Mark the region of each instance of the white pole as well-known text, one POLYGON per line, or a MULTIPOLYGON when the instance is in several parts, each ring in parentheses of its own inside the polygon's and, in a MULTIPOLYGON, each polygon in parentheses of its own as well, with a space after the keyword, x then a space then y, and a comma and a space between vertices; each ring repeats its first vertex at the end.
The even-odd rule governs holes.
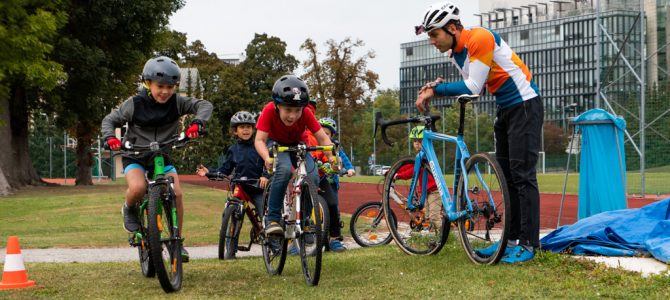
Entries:
POLYGON ((49 178, 53 178, 52 175, 52 137, 48 137, 49 145, 49 178))
POLYGON ((101 156, 101 143, 100 136, 98 136, 98 145, 97 149, 98 153, 98 180, 96 181, 100 182, 102 177, 102 172, 101 163, 102 165, 101 156))
POLYGON ((66 131, 64 134, 64 145, 63 149, 64 155, 64 160, 63 164, 64 168, 64 184, 67 184, 67 155, 68 137, 66 131))

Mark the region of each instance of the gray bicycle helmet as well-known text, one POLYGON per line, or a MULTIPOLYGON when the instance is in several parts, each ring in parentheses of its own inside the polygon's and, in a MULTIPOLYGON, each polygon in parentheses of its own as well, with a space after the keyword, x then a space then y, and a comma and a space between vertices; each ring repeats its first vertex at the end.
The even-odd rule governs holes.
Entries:
POLYGON ((164 56, 152 58, 145 63, 142 74, 142 81, 148 80, 157 82, 161 84, 176 85, 180 80, 181 75, 179 67, 175 61, 168 57, 164 56))
POLYGON ((281 104, 298 107, 304 107, 308 105, 309 101, 309 92, 307 86, 303 80, 294 75, 284 75, 274 83, 272 91, 272 97, 276 105, 277 104, 281 104))
POLYGON ((234 127, 241 124, 244 124, 255 125, 256 123, 255 115, 247 111, 239 111, 232 116, 230 120, 230 127, 234 127))

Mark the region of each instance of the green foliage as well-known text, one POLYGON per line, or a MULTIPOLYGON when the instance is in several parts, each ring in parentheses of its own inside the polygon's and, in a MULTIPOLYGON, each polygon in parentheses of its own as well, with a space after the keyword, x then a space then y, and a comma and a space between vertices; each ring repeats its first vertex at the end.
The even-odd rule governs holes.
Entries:
POLYGON ((569 142, 569 135, 563 131, 563 129, 556 125, 552 123, 544 123, 544 150, 546 154, 564 154, 569 142))
POLYGON ((318 99, 317 116, 329 116, 337 118, 339 112, 339 125, 341 132, 340 141, 347 151, 351 145, 356 151, 354 165, 366 165, 368 156, 372 153, 372 140, 371 136, 372 124, 372 100, 378 81, 378 74, 366 68, 369 60, 375 57, 374 51, 370 50, 359 56, 354 55, 365 45, 363 41, 347 38, 339 42, 330 39, 325 43, 326 48, 325 57, 321 59, 319 50, 315 42, 309 38, 302 44, 300 49, 308 53, 308 58, 303 64, 306 73, 301 76, 307 83, 310 89, 310 97, 318 99), (349 124, 357 124, 357 126, 346 126, 349 124))
POLYGON ((240 65, 244 73, 245 81, 258 109, 264 104, 271 101, 272 89, 274 82, 283 75, 293 73, 299 62, 293 55, 286 53, 286 43, 277 37, 256 33, 253 40, 246 46, 246 58, 240 65))
POLYGON ((19 84, 27 88, 35 88, 45 92, 54 88, 67 77, 63 70, 63 66, 47 56, 53 51, 53 45, 58 29, 63 26, 67 17, 63 5, 63 1, 32 1, 28 2, 19 0, 5 0, 0 3, 0 32, 0 98, 7 98, 8 86, 13 83, 19 84))
POLYGON ((154 48, 154 56, 165 56, 170 57, 176 60, 181 57, 184 57, 187 49, 187 37, 185 33, 180 32, 163 28, 156 34, 156 38, 154 48))

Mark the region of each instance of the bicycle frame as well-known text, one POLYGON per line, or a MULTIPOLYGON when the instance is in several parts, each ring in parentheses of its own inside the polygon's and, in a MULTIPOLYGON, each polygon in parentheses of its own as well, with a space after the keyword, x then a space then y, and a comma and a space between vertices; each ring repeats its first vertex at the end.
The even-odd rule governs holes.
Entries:
POLYGON ((290 193, 285 194, 284 203, 284 210, 283 219, 286 225, 285 237, 289 239, 294 239, 302 233, 300 216, 301 208, 300 197, 302 192, 300 188, 304 181, 308 176, 305 161, 308 151, 313 150, 333 151, 334 146, 321 146, 311 147, 304 144, 300 144, 293 147, 275 145, 274 152, 279 153, 286 152, 297 147, 296 155, 297 161, 296 163, 297 167, 294 171, 292 178, 289 182, 290 186, 290 193))
POLYGON ((242 205, 242 209, 249 219, 250 220, 254 230, 257 232, 262 232, 262 225, 260 216, 257 214, 256 210, 251 207, 252 198, 244 191, 241 183, 234 183, 232 190, 232 197, 227 200, 226 206, 230 205, 231 200, 232 201, 242 205))
MULTIPOLYGON (((414 166, 414 170, 409 192, 409 195, 414 195, 419 176, 422 176, 422 183, 421 190, 426 190, 428 172, 424 169, 421 173, 422 160, 427 161, 432 173, 436 175, 435 181, 442 201, 444 211, 450 222, 469 217, 469 211, 473 211, 472 202, 467 192, 463 193, 468 205, 467 210, 457 211, 455 202, 452 200, 457 198, 458 183, 461 177, 463 177, 465 187, 469 186, 467 176, 465 176, 465 164, 470 157, 464 138, 463 132, 464 125, 465 103, 460 102, 460 107, 459 128, 456 136, 433 132, 430 128, 432 127, 432 119, 428 117, 424 118, 425 123, 425 128, 423 133, 422 148, 416 156, 414 166), (443 174, 438 162, 439 162, 432 141, 444 141, 456 144, 453 193, 449 194, 443 174)), ((475 165, 475 172, 479 180, 484 183, 483 188, 489 191, 489 187, 485 185, 479 169, 475 165)), ((418 204, 422 208, 426 199, 427 193, 421 193, 421 198, 418 204)), ((412 210, 416 209, 417 205, 411 201, 407 201, 407 209, 412 210)), ((489 200, 490 204, 495 210, 495 204, 489 192, 489 200)))

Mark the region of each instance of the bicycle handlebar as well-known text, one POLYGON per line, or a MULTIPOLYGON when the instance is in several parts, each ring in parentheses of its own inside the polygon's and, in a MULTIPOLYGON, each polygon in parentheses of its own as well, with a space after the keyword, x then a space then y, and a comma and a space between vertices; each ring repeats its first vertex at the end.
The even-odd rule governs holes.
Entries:
MULTIPOLYGON (((157 151, 164 147, 172 145, 172 149, 184 147, 190 140, 183 131, 182 133, 175 135, 170 139, 166 141, 162 142, 152 142, 147 145, 136 145, 129 141, 122 144, 122 147, 119 151, 120 153, 137 155, 144 152, 153 151, 157 151)), ((110 150, 109 145, 105 143, 104 148, 106 150, 110 150)))
MULTIPOLYGON (((374 137, 376 137, 377 129, 378 126, 381 126, 382 136, 383 142, 390 146, 394 146, 394 142, 389 140, 386 134, 386 127, 392 126, 400 124, 411 123, 424 123, 425 126, 432 128, 434 122, 442 118, 438 115, 427 115, 428 110, 426 110, 426 114, 421 116, 412 117, 405 119, 386 121, 388 120, 383 120, 382 113, 378 111, 375 116, 376 124, 374 131, 374 137)), ((461 110, 459 124, 459 133, 462 133, 464 108, 464 104, 470 102, 474 99, 478 99, 479 95, 471 95, 465 94, 456 97, 456 101, 461 105, 461 110)))

